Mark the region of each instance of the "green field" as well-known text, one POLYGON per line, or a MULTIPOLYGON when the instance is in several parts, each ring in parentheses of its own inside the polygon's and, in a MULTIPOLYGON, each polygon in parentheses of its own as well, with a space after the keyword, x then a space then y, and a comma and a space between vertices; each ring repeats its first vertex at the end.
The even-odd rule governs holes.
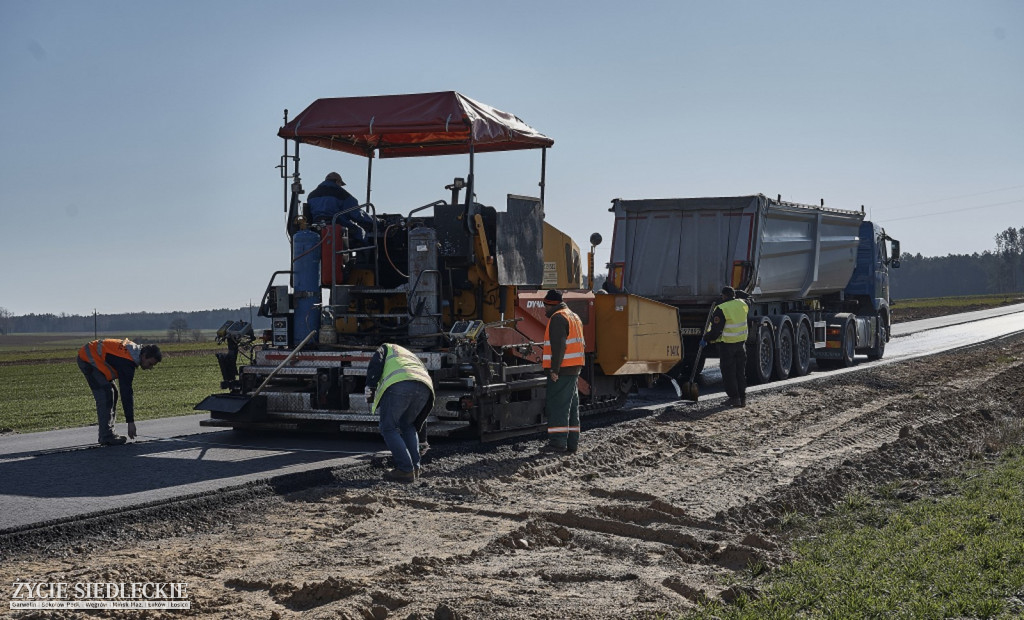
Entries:
POLYGON ((1019 293, 965 296, 903 299, 893 300, 893 306, 900 309, 946 308, 952 313, 969 309, 979 309, 989 307, 996 307, 1009 304, 1024 303, 1024 297, 1019 293))
MULTIPOLYGON (((48 338, 37 344, 17 350, 11 345, 0 354, 0 429, 17 432, 29 432, 96 425, 95 402, 86 382, 75 361, 78 348, 86 341, 79 337, 62 335, 56 338, 48 338)), ((220 375, 213 352, 225 347, 208 343, 160 343, 165 359, 151 371, 137 371, 134 383, 136 412, 136 421, 195 413, 192 407, 208 395, 220 391, 220 375)), ((124 422, 122 408, 118 407, 118 422, 124 422)))
MULTIPOLYGON (((63 357, 74 357, 80 347, 86 343, 96 339, 92 332, 84 333, 66 333, 34 334, 21 334, 17 333, 0 335, 0 362, 55 359, 63 357)), ((164 352, 182 352, 198 350, 220 350, 225 347, 214 342, 215 330, 204 330, 202 340, 198 342, 189 340, 180 343, 163 341, 166 337, 166 331, 140 331, 127 334, 98 334, 98 338, 127 338, 138 343, 157 343, 164 352)))
POLYGON ((875 500, 862 495, 850 495, 835 514, 801 533, 794 547, 796 560, 769 574, 761 567, 748 567, 752 578, 763 573, 766 581, 756 599, 742 598, 733 607, 714 602, 687 618, 749 619, 782 618, 1017 618, 1024 614, 1024 463, 1024 450, 1018 447, 1007 450, 996 462, 979 466, 954 479, 943 481, 942 495, 904 504, 894 496, 892 485, 879 489, 875 500))

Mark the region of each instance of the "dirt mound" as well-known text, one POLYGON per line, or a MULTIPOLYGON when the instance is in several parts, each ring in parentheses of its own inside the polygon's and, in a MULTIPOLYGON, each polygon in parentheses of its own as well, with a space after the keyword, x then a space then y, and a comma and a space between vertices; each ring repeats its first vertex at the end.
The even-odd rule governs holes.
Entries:
POLYGON ((816 382, 752 395, 747 409, 724 409, 713 403, 684 404, 585 430, 579 453, 571 456, 538 455, 540 440, 510 441, 495 445, 450 444, 433 449, 420 482, 407 486, 378 482, 383 465, 335 471, 335 483, 288 495, 252 495, 210 514, 176 508, 172 528, 155 514, 139 524, 119 523, 117 539, 129 544, 105 546, 83 531, 77 543, 9 557, 0 570, 3 579, 71 574, 84 581, 115 569, 141 580, 154 573, 167 580, 188 582, 195 617, 467 618, 595 618, 670 615, 709 600, 757 596, 757 577, 786 560, 785 525, 798 519, 814 518, 853 496, 889 482, 903 500, 942 490, 937 481, 966 462, 982 459, 1021 438, 1024 339, 1019 337, 965 350, 839 376, 822 375, 816 382))

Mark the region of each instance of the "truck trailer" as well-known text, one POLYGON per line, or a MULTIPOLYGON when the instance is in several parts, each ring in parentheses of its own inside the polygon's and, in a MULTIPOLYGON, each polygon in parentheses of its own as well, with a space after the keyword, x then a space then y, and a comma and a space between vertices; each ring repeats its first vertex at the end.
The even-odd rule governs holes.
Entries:
MULTIPOLYGON (((612 202, 615 223, 606 289, 611 292, 635 294, 678 307, 685 356, 676 373, 700 372, 705 357, 697 358, 698 344, 705 332, 709 309, 719 300, 722 286, 731 286, 748 301, 747 380, 753 384, 807 374, 812 358, 819 367, 852 366, 855 354, 865 354, 871 359, 881 359, 890 336, 889 269, 899 266, 899 242, 889 237, 879 225, 865 220, 864 211, 842 210, 788 202, 758 194, 753 196, 632 200, 616 199, 612 202)), ((707 357, 718 357, 715 345, 707 347, 707 357)))
POLYGON ((451 91, 434 93, 319 99, 278 129, 285 146, 279 167, 284 184, 285 226, 290 247, 286 268, 271 275, 258 314, 271 318, 272 328, 259 335, 244 321, 226 323, 217 334, 229 349, 217 355, 224 391, 204 399, 195 409, 211 412, 201 425, 251 429, 272 428, 378 432, 378 421, 363 397, 367 365, 376 348, 383 343, 397 343, 415 352, 430 372, 437 396, 426 425, 432 435, 469 434, 484 440, 535 432, 545 427, 544 395, 548 379, 540 362, 546 324, 542 301, 545 289, 562 289, 566 303, 582 318, 586 339, 585 365, 579 383, 582 415, 620 406, 631 391, 650 384, 682 359, 675 307, 635 295, 598 295, 581 289, 580 251, 572 239, 545 221, 545 154, 554 141, 512 115, 451 91), (299 170, 301 144, 366 158, 366 199, 323 220, 309 209, 299 170), (468 165, 467 175, 437 183, 438 196, 384 213, 371 200, 374 158, 462 156, 468 165), (523 149, 541 150, 539 196, 509 193, 503 211, 476 201, 475 159, 482 154, 523 149))

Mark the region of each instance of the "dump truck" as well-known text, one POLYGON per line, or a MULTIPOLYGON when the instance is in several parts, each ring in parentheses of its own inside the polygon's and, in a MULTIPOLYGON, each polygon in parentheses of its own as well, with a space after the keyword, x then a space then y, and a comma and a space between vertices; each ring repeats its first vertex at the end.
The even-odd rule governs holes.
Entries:
POLYGON ((627 396, 677 365, 683 355, 675 307, 631 294, 603 295, 584 290, 579 245, 545 220, 546 152, 555 142, 515 116, 451 91, 434 93, 319 99, 291 120, 286 113, 278 134, 285 144, 279 167, 284 184, 285 226, 290 247, 286 268, 271 274, 258 314, 271 319, 272 328, 258 335, 246 321, 228 322, 217 333, 228 349, 217 354, 224 392, 209 396, 195 407, 211 414, 201 425, 245 429, 284 428, 377 433, 378 421, 363 398, 367 364, 381 343, 397 343, 415 352, 430 372, 437 396, 426 426, 432 435, 466 434, 489 440, 538 431, 546 426, 544 399, 547 379, 540 360, 546 324, 542 301, 545 289, 562 289, 566 303, 582 318, 586 340, 586 362, 579 380, 581 415, 619 407, 627 396), (306 201, 298 163, 303 144, 366 159, 366 199, 325 219, 317 217, 306 201), (468 165, 466 176, 438 181, 436 196, 385 213, 372 202, 373 160, 425 156, 461 156, 468 165), (503 210, 477 202, 475 161, 480 155, 533 148, 541 152, 539 196, 508 192, 503 210))
POLYGON ((678 307, 685 356, 676 373, 700 372, 705 357, 718 357, 715 345, 707 347, 707 355, 697 359, 698 344, 705 332, 709 310, 720 298, 721 289, 727 284, 748 297, 747 379, 753 384, 807 374, 813 359, 819 367, 852 366, 855 354, 865 354, 871 359, 881 359, 890 336, 889 269, 899 267, 899 242, 889 237, 879 225, 865 220, 864 210, 844 210, 787 202, 760 194, 752 196, 631 200, 616 199, 611 202, 615 220, 606 290, 634 294, 678 307))

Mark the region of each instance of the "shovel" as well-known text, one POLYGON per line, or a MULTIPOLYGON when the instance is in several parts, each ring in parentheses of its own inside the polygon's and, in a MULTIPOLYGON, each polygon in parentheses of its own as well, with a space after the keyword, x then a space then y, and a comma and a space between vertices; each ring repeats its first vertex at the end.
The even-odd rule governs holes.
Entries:
POLYGON ((694 359, 690 379, 682 385, 682 392, 683 398, 694 402, 698 402, 699 394, 698 386, 695 380, 700 358, 704 348, 705 335, 707 332, 712 316, 717 304, 713 304, 708 314, 701 334, 701 338, 696 357, 694 359))
POLYGON ((230 414, 236 414, 248 405, 263 389, 274 376, 286 365, 290 362, 293 358, 308 342, 316 333, 317 333, 314 329, 301 342, 264 380, 257 389, 247 395, 233 394, 215 394, 208 397, 193 408, 197 410, 211 411, 211 415, 215 413, 230 414))

